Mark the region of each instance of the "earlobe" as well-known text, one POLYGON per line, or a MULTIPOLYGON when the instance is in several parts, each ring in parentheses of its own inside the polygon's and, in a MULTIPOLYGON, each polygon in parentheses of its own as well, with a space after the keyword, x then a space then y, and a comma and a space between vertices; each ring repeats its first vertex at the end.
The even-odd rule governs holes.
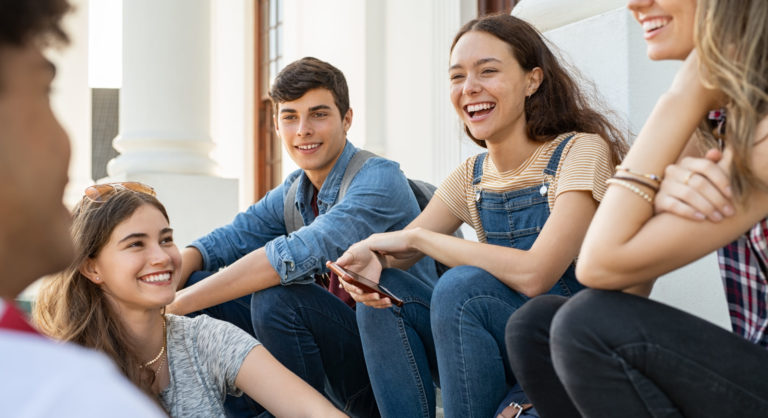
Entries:
POLYGON ((343 126, 345 134, 346 134, 351 126, 352 121, 353 117, 353 112, 352 108, 349 108, 344 116, 343 121, 343 126))
POLYGON ((526 97, 533 95, 537 91, 543 80, 543 72, 540 67, 534 67, 528 74, 528 84, 526 90, 526 97))
POLYGON ((101 284, 102 282, 97 266, 95 264, 94 260, 89 258, 81 265, 79 269, 80 273, 91 281, 96 284, 101 284))

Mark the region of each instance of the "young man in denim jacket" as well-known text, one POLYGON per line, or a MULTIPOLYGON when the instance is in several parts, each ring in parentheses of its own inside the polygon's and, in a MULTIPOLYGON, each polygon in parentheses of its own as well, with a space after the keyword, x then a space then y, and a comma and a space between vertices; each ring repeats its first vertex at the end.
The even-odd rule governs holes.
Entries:
MULTIPOLYGON (((197 240, 183 251, 182 280, 188 287, 179 291, 170 311, 183 314, 198 311, 229 321, 254 334, 278 360, 354 416, 378 416, 363 357, 354 311, 354 302, 340 288, 336 277, 326 274, 325 261, 337 259, 348 247, 373 233, 400 230, 419 214, 420 210, 406 179, 395 162, 376 157, 366 160, 341 199, 337 198, 348 163, 358 149, 345 139, 353 117, 344 75, 328 63, 309 57, 291 63, 277 75, 270 93, 275 108, 274 125, 288 153, 300 168, 258 202, 236 216, 233 222, 197 240), (295 201, 305 226, 288 235, 284 218, 284 199, 294 181, 298 182, 295 201), (198 270, 214 271, 226 268, 203 279, 208 274, 192 273, 198 270)), ((416 276, 436 278, 433 261, 424 259, 411 269, 416 276)))

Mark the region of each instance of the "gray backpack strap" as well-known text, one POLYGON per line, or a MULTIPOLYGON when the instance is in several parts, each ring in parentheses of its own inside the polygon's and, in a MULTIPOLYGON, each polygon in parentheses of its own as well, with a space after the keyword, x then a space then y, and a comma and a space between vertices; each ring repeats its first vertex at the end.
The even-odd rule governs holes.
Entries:
POLYGON ((286 234, 289 234, 299 229, 303 226, 303 219, 296 205, 296 197, 299 181, 299 175, 292 183, 284 199, 284 219, 286 230, 286 234))
POLYGON ((338 202, 343 198, 353 179, 357 173, 368 159, 373 157, 377 157, 377 155, 367 150, 359 149, 351 158, 347 166, 344 174, 342 178, 339 191, 337 195, 336 202, 338 202))
MULTIPOLYGON (((296 205, 296 197, 300 175, 292 183, 284 199, 284 220, 287 234, 294 232, 304 226, 303 219, 296 205)), ((361 168, 367 159, 377 156, 373 152, 360 149, 351 158, 343 175, 336 201, 338 202, 345 194, 353 178, 361 168)))

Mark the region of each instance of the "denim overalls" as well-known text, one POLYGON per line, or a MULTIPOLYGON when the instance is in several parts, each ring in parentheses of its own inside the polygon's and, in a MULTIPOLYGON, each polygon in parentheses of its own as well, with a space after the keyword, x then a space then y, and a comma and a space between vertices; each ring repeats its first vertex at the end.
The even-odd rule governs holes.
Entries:
MULTIPOLYGON (((525 401, 524 395, 516 383, 508 362, 504 338, 505 326, 509 317, 530 298, 517 292, 483 269, 471 266, 459 266, 449 270, 439 279, 432 296, 430 321, 433 333, 444 407, 446 417, 493 416, 503 398, 525 401)), ((476 159, 473 172, 477 210, 489 244, 527 250, 531 248, 550 214, 547 195, 550 191, 550 181, 524 189, 500 193, 483 190, 478 187, 482 177, 483 162, 488 154, 481 154, 476 159)), ((548 293, 569 296, 583 288, 576 280, 572 264, 548 293)), ((544 171, 548 179, 554 179, 564 148, 573 137, 566 137, 557 147, 544 171)))
MULTIPOLYGON (((481 183, 483 162, 488 153, 484 153, 477 156, 473 171, 476 207, 484 230, 486 234, 487 243, 524 250, 530 249, 538 236, 550 214, 548 203, 549 182, 518 190, 500 193, 486 191, 477 186, 481 183)), ((574 264, 571 264, 563 275, 548 293, 569 296, 585 287, 576 280, 574 264)), ((554 151, 543 173, 554 180, 563 150, 573 135, 563 140, 554 151)))
MULTIPOLYGON (((508 362, 504 340, 505 325, 510 315, 527 301, 528 297, 510 288, 488 272, 477 267, 464 265, 452 268, 442 275, 433 290, 408 272, 396 269, 385 269, 380 278, 382 283, 405 301, 403 308, 377 309, 359 305, 356 312, 368 371, 382 416, 435 417, 435 393, 432 381, 440 383, 445 417, 491 417, 501 401, 507 396, 514 381, 508 362)), ((549 182, 541 185, 507 193, 479 191, 478 208, 489 243, 522 249, 530 249, 549 215, 547 196, 549 182)), ((549 293, 569 295, 583 287, 576 282, 572 265, 549 293)), ((555 176, 564 147, 571 138, 566 138, 556 149, 545 171, 547 175, 555 176)), ((475 163, 474 184, 480 183, 484 155, 479 155, 475 163)), ((510 400, 523 401, 518 395, 510 400)))

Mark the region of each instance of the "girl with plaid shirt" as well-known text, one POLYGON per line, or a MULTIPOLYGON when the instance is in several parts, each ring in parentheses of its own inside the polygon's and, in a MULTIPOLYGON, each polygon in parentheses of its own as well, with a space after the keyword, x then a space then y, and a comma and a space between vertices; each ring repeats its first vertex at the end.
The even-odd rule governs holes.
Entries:
POLYGON ((628 6, 642 26, 651 59, 686 59, 668 91, 660 99, 613 179, 588 231, 577 265, 577 278, 589 288, 567 301, 553 296, 538 297, 514 313, 507 324, 507 348, 515 375, 542 417, 768 416, 768 338, 765 334, 768 257, 768 73, 768 2, 759 0, 631 0, 628 6), (636 295, 647 296, 656 278, 718 249, 734 332, 728 332, 695 316, 636 295), (726 125, 721 114, 712 114, 715 138, 708 145, 720 144, 697 158, 691 157, 709 135, 708 129, 696 129, 712 109, 724 108, 729 120, 726 125))

